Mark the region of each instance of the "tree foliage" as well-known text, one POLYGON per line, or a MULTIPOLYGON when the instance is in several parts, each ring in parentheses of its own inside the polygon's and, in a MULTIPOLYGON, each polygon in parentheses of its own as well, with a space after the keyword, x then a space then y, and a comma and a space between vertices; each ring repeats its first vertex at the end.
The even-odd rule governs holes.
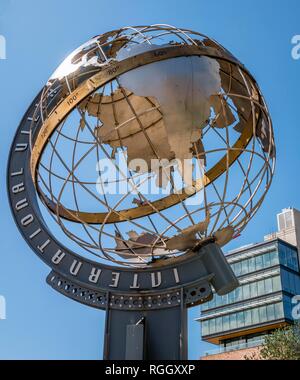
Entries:
POLYGON ((273 332, 265 337, 264 342, 260 349, 258 353, 253 354, 249 356, 245 356, 245 360, 300 360, 300 323, 298 323, 293 325, 277 329, 273 332))

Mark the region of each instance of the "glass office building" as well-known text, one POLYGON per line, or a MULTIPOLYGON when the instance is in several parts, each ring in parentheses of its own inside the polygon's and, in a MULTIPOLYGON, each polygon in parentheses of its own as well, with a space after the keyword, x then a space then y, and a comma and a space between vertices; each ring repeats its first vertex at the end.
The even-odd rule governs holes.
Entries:
POLYGON ((222 296, 214 295, 214 299, 203 305, 201 309, 201 316, 198 320, 201 322, 202 340, 219 345, 218 350, 209 354, 215 354, 234 351, 259 346, 266 334, 279 327, 293 322, 292 313, 293 304, 292 299, 294 295, 300 294, 300 281, 298 251, 296 247, 280 239, 276 238, 265 242, 245 247, 229 252, 226 256, 240 282, 240 287, 228 295, 222 296))

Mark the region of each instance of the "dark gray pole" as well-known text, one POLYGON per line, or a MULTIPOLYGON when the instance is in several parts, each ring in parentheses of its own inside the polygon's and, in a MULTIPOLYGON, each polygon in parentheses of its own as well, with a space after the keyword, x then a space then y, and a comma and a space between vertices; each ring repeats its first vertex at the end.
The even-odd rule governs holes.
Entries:
POLYGON ((108 339, 105 340, 104 359, 113 360, 131 359, 132 360, 182 360, 187 359, 187 311, 186 307, 177 306, 175 307, 150 311, 128 311, 111 309, 108 311, 109 329, 108 339))

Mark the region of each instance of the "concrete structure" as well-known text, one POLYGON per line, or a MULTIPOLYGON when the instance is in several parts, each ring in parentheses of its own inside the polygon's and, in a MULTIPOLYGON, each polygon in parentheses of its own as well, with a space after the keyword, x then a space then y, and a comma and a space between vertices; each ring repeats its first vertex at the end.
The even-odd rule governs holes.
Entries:
POLYGON ((244 359, 244 356, 257 352, 258 348, 262 343, 265 335, 277 328, 293 322, 292 309, 295 305, 291 303, 293 296, 300 294, 300 279, 298 250, 300 233, 300 212, 294 209, 285 209, 278 216, 279 233, 266 236, 264 242, 257 244, 252 244, 229 252, 226 256, 240 282, 240 287, 233 292, 225 296, 215 295, 214 299, 202 306, 200 321, 202 330, 202 340, 218 345, 217 349, 207 353, 202 359, 211 360, 244 359))
POLYGON ((275 239, 273 238, 278 238, 287 242, 297 247, 300 256, 300 211, 293 208, 282 209, 282 212, 277 215, 278 232, 265 236, 264 240, 267 241, 275 239))

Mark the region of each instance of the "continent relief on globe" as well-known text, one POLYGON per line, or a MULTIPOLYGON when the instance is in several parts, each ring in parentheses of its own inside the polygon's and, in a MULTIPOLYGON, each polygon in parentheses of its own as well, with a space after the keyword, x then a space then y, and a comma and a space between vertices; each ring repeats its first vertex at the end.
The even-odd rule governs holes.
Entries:
MULTIPOLYGON (((108 96, 97 93, 81 103, 80 107, 90 115, 100 119, 101 125, 96 130, 97 137, 102 143, 109 144, 113 149, 126 148, 129 169, 136 169, 131 164, 137 159, 143 159, 146 163, 148 168, 151 168, 151 160, 157 159, 170 161, 175 159, 182 163, 195 157, 200 160, 200 164, 204 167, 206 163, 206 159, 202 139, 202 131, 211 118, 212 112, 216 115, 214 126, 218 128, 223 128, 235 122, 235 118, 221 91, 222 85, 219 71, 220 67, 217 61, 206 57, 182 57, 158 62, 138 68, 120 76, 119 87, 108 96)), ((166 188, 169 180, 164 173, 157 172, 156 181, 157 186, 166 188)), ((161 167, 156 169, 161 172, 161 167)))

